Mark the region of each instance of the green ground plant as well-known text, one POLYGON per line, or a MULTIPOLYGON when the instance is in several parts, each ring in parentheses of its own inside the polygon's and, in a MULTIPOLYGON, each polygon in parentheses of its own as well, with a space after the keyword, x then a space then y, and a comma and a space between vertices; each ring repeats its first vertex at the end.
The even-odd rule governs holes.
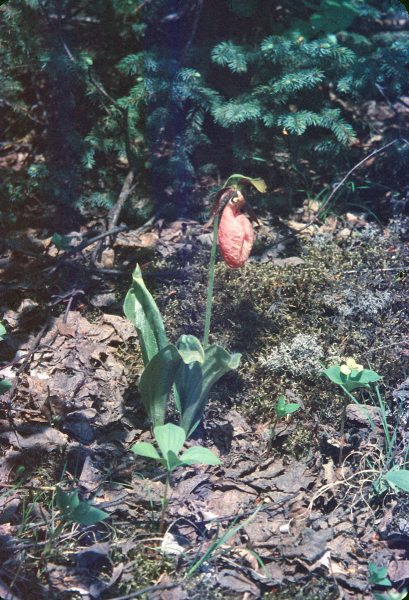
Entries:
MULTIPOLYGON (((396 492, 398 488, 409 493, 409 470, 399 468, 399 465, 393 462, 393 455, 403 400, 403 394, 392 436, 390 433, 387 419, 385 402, 382 398, 377 381, 382 377, 370 369, 364 369, 362 365, 358 365, 353 358, 348 358, 342 366, 334 365, 324 370, 322 374, 341 387, 344 392, 344 403, 341 420, 341 442, 339 463, 341 467, 344 436, 344 427, 348 397, 361 409, 366 416, 376 439, 381 458, 382 472, 373 480, 372 487, 376 494, 382 493, 389 486, 396 492), (357 388, 370 388, 369 383, 375 383, 376 398, 379 409, 381 423, 384 434, 384 443, 380 440, 375 424, 364 403, 360 403, 350 392, 357 388)), ((402 465, 406 464, 408 451, 407 451, 402 465)), ((374 400, 372 394, 370 399, 374 400)))
POLYGON ((208 465, 217 465, 222 463, 209 449, 199 446, 194 446, 188 449, 179 457, 177 457, 186 439, 186 435, 184 429, 168 422, 166 425, 158 426, 154 428, 154 433, 157 443, 162 454, 162 458, 153 445, 145 442, 139 442, 130 449, 136 454, 156 460, 162 464, 166 469, 166 477, 164 493, 162 500, 162 511, 159 531, 160 535, 163 531, 165 513, 168 505, 167 495, 170 475, 173 470, 181 466, 185 466, 198 463, 208 465))
POLYGON ((371 418, 368 413, 350 393, 353 390, 360 387, 369 388, 369 383, 379 380, 381 377, 372 370, 364 369, 362 365, 358 365, 353 358, 348 358, 342 366, 334 365, 324 370, 322 374, 335 383, 339 385, 343 390, 345 395, 343 409, 341 419, 341 441, 339 461, 339 466, 341 466, 342 458, 342 453, 344 441, 344 428, 347 404, 349 397, 364 410, 374 431, 376 432, 375 427, 371 418))
POLYGON ((225 373, 238 367, 242 354, 230 354, 223 348, 215 344, 208 347, 208 340, 210 325, 218 221, 218 217, 223 208, 226 197, 250 184, 260 191, 265 191, 264 181, 247 178, 236 173, 228 179, 223 187, 216 195, 211 218, 208 225, 214 222, 214 233, 209 275, 209 280, 204 339, 204 346, 195 336, 182 334, 175 344, 168 344, 161 314, 152 296, 145 285, 138 265, 133 274, 133 283, 125 298, 124 307, 125 316, 134 324, 137 331, 145 367, 140 379, 139 388, 143 405, 151 420, 154 427, 164 425, 169 397, 173 389, 175 403, 180 415, 179 423, 188 438, 198 425, 205 410, 210 389, 225 373))
MULTIPOLYGON (((393 585, 387 576, 387 567, 383 566, 377 567, 375 562, 373 560, 369 565, 369 571, 370 575, 368 583, 368 587, 371 585, 388 587, 393 585)), ((387 590, 385 595, 373 591, 374 598, 377 600, 404 600, 407 596, 407 589, 405 588, 400 591, 391 590, 387 590)))
POLYGON ((274 408, 275 414, 270 432, 269 442, 267 452, 267 456, 269 456, 271 450, 271 446, 273 441, 275 437, 275 432, 276 426, 280 418, 282 418, 293 413, 299 409, 300 405, 296 403, 286 403, 284 396, 280 396, 277 404, 274 408))
POLYGON ((264 181, 246 178, 238 173, 230 177, 216 196, 209 225, 214 221, 214 230, 209 279, 208 296, 203 347, 196 336, 182 334, 175 345, 167 343, 166 335, 160 312, 152 296, 145 285, 138 265, 133 274, 133 284, 125 299, 124 306, 124 313, 134 325, 138 334, 145 368, 140 378, 139 387, 142 402, 154 428, 154 434, 162 454, 162 458, 151 444, 144 442, 138 443, 132 447, 132 451, 139 455, 158 460, 167 470, 159 532, 162 533, 167 502, 167 495, 170 473, 177 467, 198 462, 211 465, 220 464, 219 459, 211 452, 205 448, 195 447, 188 449, 179 459, 178 454, 187 438, 191 435, 199 424, 206 407, 210 388, 225 373, 238 367, 241 355, 235 354, 231 355, 220 346, 214 344, 208 347, 213 287, 214 268, 218 228, 218 218, 225 205, 225 198, 250 184, 260 191, 265 191, 264 181), (168 401, 173 388, 175 403, 180 415, 180 427, 170 423, 164 425, 168 401))
POLYGON ((215 344, 204 350, 199 340, 193 335, 181 335, 176 344, 167 344, 163 323, 155 302, 144 284, 139 266, 137 266, 133 275, 133 284, 126 297, 124 307, 125 314, 136 327, 141 346, 145 367, 140 380, 139 387, 142 402, 155 428, 164 424, 169 397, 173 388, 176 406, 180 414, 180 424, 187 436, 191 435, 198 425, 205 409, 210 389, 217 380, 230 370, 238 368, 241 354, 230 354, 220 346, 215 344))

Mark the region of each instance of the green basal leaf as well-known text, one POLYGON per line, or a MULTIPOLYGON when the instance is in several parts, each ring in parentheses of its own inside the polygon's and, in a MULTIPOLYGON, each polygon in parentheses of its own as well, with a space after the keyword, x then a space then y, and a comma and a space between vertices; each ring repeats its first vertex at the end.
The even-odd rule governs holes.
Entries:
POLYGON ((397 486, 404 491, 409 492, 409 470, 399 470, 389 471, 385 476, 386 481, 393 484, 397 486))
POLYGON ((72 238, 68 236, 60 236, 59 234, 55 233, 52 237, 52 241, 59 251, 63 250, 66 251, 71 249, 70 245, 72 238))
POLYGON ((2 337, 3 335, 7 334, 7 332, 4 326, 0 323, 0 340, 4 339, 2 337))
POLYGON ((146 411, 150 418, 154 427, 156 427, 164 424, 167 403, 175 378, 179 366, 182 361, 182 358, 175 345, 169 344, 154 356, 149 362, 141 376, 139 384, 139 390, 141 394, 141 399, 146 411))
POLYGON ((208 449, 200 446, 194 446, 185 451, 180 457, 180 460, 185 464, 191 465, 194 464, 199 463, 207 465, 217 465, 222 464, 218 457, 212 452, 208 449))
POLYGON ((179 339, 176 344, 176 346, 185 364, 189 364, 196 361, 203 363, 205 359, 205 354, 202 346, 199 340, 195 336, 191 335, 181 335, 179 339))
POLYGON ((152 444, 145 442, 139 442, 132 446, 131 451, 138 455, 154 459, 160 461, 164 461, 159 454, 152 444))
POLYGON ((364 370, 358 371, 353 370, 349 376, 350 380, 354 382, 358 381, 365 384, 370 383, 377 381, 382 378, 376 372, 366 369, 362 369, 364 370))
POLYGON ((159 426, 154 428, 154 434, 163 456, 166 458, 168 457, 168 452, 172 451, 177 457, 186 439, 185 431, 180 427, 171 423, 167 423, 166 425, 159 426))
POLYGON ((352 370, 349 375, 342 373, 339 365, 333 365, 322 372, 321 374, 326 376, 335 383, 343 386, 349 391, 361 387, 369 387, 369 383, 377 381, 382 378, 378 374, 371 370, 364 369, 360 371, 352 370))
POLYGON ((162 319, 158 308, 152 296, 145 286, 139 266, 137 266, 132 277, 132 285, 126 296, 124 304, 124 312, 126 316, 134 325, 137 331, 142 354, 145 367, 155 355, 167 345, 166 336, 162 319))
MULTIPOLYGON (((203 363, 205 357, 203 348, 199 340, 194 335, 181 335, 176 345, 180 353, 185 364, 189 364, 195 362, 203 363)), ((175 385, 173 386, 174 394, 174 398, 177 409, 181 414, 181 406, 178 392, 175 385)))
POLYGON ((60 512, 64 516, 70 513, 80 504, 77 491, 71 492, 64 492, 61 488, 57 486, 55 494, 55 498, 57 507, 60 512))
POLYGON ((102 510, 90 505, 88 502, 81 502, 69 516, 70 520, 77 523, 81 525, 91 525, 103 520, 110 516, 109 514, 102 510))
POLYGON ((291 414, 296 411, 300 408, 300 405, 297 403, 287 403, 285 407, 285 414, 291 414))
POLYGON ((0 395, 4 394, 6 392, 12 387, 12 383, 10 380, 6 379, 1 381, 0 382, 0 395))
POLYGON ((324 375, 328 377, 331 381, 339 385, 344 385, 347 379, 347 376, 341 372, 340 367, 339 365, 333 365, 323 371, 320 375, 324 375))
POLYGON ((175 377, 175 385, 179 399, 181 416, 180 423, 186 433, 187 438, 196 429, 204 412, 207 403, 209 391, 216 381, 226 373, 231 370, 237 368, 240 361, 241 355, 237 354, 230 355, 226 350, 217 345, 213 345, 205 350, 205 359, 203 364, 196 362, 188 364, 181 363, 175 377))
POLYGON ((370 579, 369 580, 370 584, 385 586, 390 586, 392 585, 390 581, 387 577, 387 569, 385 566, 377 567, 374 561, 372 561, 369 566, 370 579))
POLYGON ((275 406, 275 411, 278 418, 280 418, 286 414, 285 411, 285 405, 286 405, 284 396, 280 396, 276 408, 275 406))

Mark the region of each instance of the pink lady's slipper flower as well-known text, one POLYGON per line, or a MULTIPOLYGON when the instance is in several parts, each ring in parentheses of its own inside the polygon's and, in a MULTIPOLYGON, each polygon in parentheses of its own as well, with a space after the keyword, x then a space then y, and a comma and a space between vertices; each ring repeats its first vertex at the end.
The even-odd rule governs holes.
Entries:
MULTIPOLYGON (((252 249, 254 238, 254 233, 250 220, 240 211, 245 210, 253 221, 260 225, 255 213, 246 201, 242 193, 236 186, 231 186, 225 187, 217 193, 215 199, 211 212, 211 217, 204 227, 204 231, 221 215, 220 224, 218 230, 218 239, 222 255, 228 266, 232 268, 241 268, 247 260, 252 249)), ((265 185, 263 181, 246 178, 239 175, 230 177, 228 181, 238 179, 237 184, 243 186, 250 183, 254 185, 259 191, 265 192, 265 185)))
POLYGON ((237 191, 235 196, 228 201, 223 211, 218 231, 218 240, 222 255, 228 266, 232 268, 241 268, 247 260, 251 251, 254 240, 254 234, 252 226, 249 219, 240 212, 246 203, 244 198, 240 191, 237 191))

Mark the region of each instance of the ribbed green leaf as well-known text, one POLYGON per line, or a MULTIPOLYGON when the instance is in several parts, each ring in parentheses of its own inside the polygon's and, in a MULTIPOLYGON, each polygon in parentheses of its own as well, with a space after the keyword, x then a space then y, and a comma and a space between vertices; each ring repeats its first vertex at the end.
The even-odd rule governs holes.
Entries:
POLYGON ((132 446, 131 451, 138 455, 154 459, 160 461, 162 460, 159 454, 152 444, 145 442, 139 442, 132 446))
POLYGON ((145 367, 155 355, 166 346, 167 342, 162 319, 158 308, 152 296, 145 286, 139 266, 137 266, 133 274, 132 286, 128 292, 124 304, 124 312, 126 316, 134 325, 137 331, 142 354, 145 367))
POLYGON ((180 460, 185 464, 191 465, 197 463, 209 465, 217 465, 222 463, 215 454, 208 449, 200 446, 196 446, 188 449, 181 455, 180 460))
POLYGON ((397 470, 389 472, 385 475, 385 479, 389 482, 397 486, 404 491, 409 492, 409 470, 397 470))
POLYGON ((166 423, 168 424, 160 426, 154 428, 154 434, 164 458, 168 459, 168 454, 170 450, 177 456, 185 441, 186 437, 184 430, 180 427, 170 423, 166 423))
POLYGON ((176 344, 178 350, 182 357, 184 363, 189 364, 196 361, 203 363, 205 359, 205 354, 202 346, 199 340, 195 336, 191 335, 181 335, 179 339, 176 344))
POLYGON ((343 386, 349 391, 361 387, 369 387, 369 383, 375 382, 382 378, 378 374, 371 370, 365 369, 358 371, 352 371, 350 375, 347 375, 341 372, 339 365, 333 365, 322 372, 321 374, 326 376, 335 383, 343 386))
MULTIPOLYGON (((180 353, 185 364, 189 364, 195 362, 203 363, 205 357, 203 348, 199 340, 195 336, 189 335, 182 335, 179 339, 176 345, 180 353)), ((179 396, 178 392, 174 384, 174 398, 176 406, 180 414, 181 408, 179 396)))
POLYGON ((177 372, 175 380, 175 384, 179 400, 181 413, 180 424, 186 433, 188 438, 198 425, 206 407, 209 392, 214 383, 227 372, 238 367, 241 355, 237 354, 230 355, 226 350, 217 345, 213 345, 205 350, 205 359, 203 365, 197 362, 189 364, 181 363, 177 372))
POLYGON ((164 424, 167 402, 175 379, 176 373, 183 359, 175 346, 170 344, 159 352, 151 359, 141 375, 139 386, 142 402, 151 420, 154 427, 156 427, 164 424))
POLYGON ((77 491, 71 492, 66 492, 57 486, 55 496, 56 504, 58 509, 61 513, 63 517, 68 514, 76 508, 80 504, 77 491))

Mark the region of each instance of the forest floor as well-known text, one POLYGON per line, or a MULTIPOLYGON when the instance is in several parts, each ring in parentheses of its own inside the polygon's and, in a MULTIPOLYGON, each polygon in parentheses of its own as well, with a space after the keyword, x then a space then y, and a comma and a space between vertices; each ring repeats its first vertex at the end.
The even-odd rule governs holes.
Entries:
MULTIPOLYGON (((135 328, 123 315, 123 302, 135 264, 139 262, 147 285, 160 307, 169 341, 174 342, 182 332, 203 336, 210 238, 196 221, 154 222, 144 229, 118 232, 98 249, 98 241, 84 245, 100 232, 98 221, 65 232, 71 239, 71 249, 58 251, 52 240, 53 214, 28 230, 10 232, 4 237, 0 259, 3 301, 1 319, 8 332, 0 346, 3 376, 13 381, 12 389, 0 397, 0 597, 9 600, 71 599, 110 600, 140 597, 152 600, 216 599, 369 599, 392 589, 402 590, 409 577, 409 505, 405 493, 388 485, 383 476, 395 465, 403 466, 407 458, 409 390, 406 367, 408 355, 409 219, 400 214, 383 227, 362 213, 328 214, 303 232, 298 241, 274 246, 267 234, 278 235, 268 214, 264 215, 250 262, 237 271, 217 260, 210 340, 243 355, 239 369, 223 377, 211 393, 204 420, 186 446, 203 444, 221 459, 221 466, 195 465, 172 472, 164 535, 158 534, 165 473, 150 460, 135 456, 129 449, 138 441, 154 441, 138 393, 137 382, 143 367, 135 328), (320 375, 323 365, 341 364, 349 357, 382 375, 378 394, 352 392, 359 403, 366 402, 374 427, 357 404, 348 403, 343 461, 338 467, 343 396, 337 386, 320 375), (56 500, 57 487, 107 512, 109 517, 95 524, 62 523, 56 500), (301 408, 279 424, 269 452, 269 430, 280 395, 301 408), (81 251, 71 251, 74 244, 81 244, 81 251), (197 562, 210 549, 206 562, 197 562), (213 545, 223 535, 222 546, 213 545)), ((310 221, 318 207, 312 202, 299 209, 281 226, 295 231, 310 221)))

